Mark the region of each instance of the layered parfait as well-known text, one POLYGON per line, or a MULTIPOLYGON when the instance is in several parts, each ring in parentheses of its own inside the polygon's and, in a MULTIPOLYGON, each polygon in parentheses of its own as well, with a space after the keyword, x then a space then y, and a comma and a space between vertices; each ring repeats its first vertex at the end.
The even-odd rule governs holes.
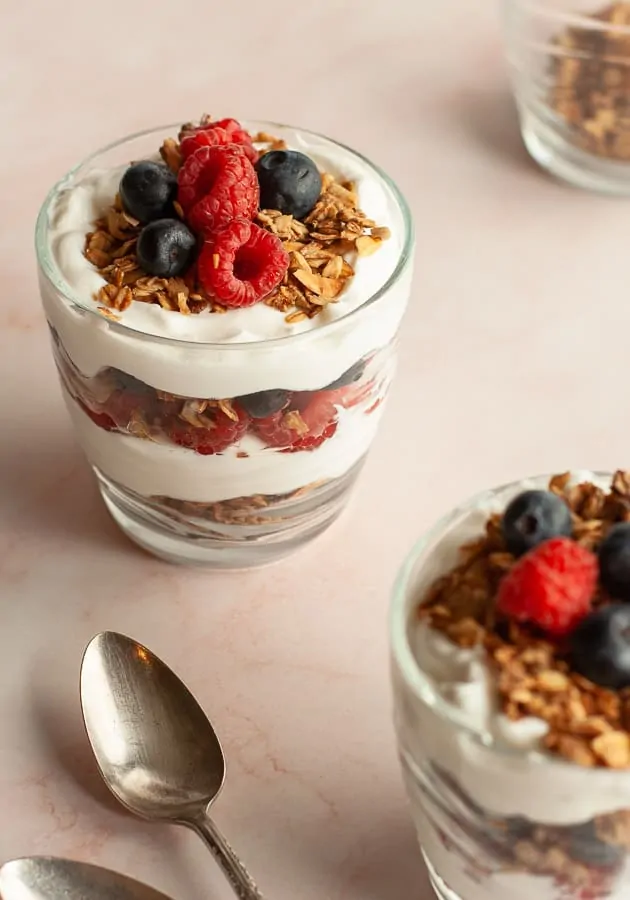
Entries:
POLYGON ((530 480, 485 493, 443 520, 410 561, 401 583, 400 616, 393 619, 396 719, 403 770, 420 839, 438 895, 448 900, 532 900, 623 900, 630 895, 630 473, 619 471, 613 477, 580 472, 530 480))
POLYGON ((77 434, 96 472, 109 509, 132 537, 167 557, 187 556, 186 542, 195 561, 229 560, 226 550, 237 548, 239 564, 264 561, 321 530, 337 514, 374 436, 394 367, 393 344, 409 295, 411 243, 409 217, 401 196, 387 177, 361 156, 327 139, 296 129, 246 128, 236 120, 203 118, 198 123, 130 139, 88 160, 54 189, 37 223, 42 294, 64 392, 77 434), (259 545, 257 552, 241 551, 244 543, 259 545))

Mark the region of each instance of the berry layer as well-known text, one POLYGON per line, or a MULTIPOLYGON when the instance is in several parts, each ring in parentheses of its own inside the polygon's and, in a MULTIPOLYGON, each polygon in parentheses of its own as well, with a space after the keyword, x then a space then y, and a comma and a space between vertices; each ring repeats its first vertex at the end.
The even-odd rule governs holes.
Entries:
POLYGON ((312 483, 340 477, 362 458, 372 442, 382 410, 382 405, 367 414, 366 404, 348 410, 339 410, 338 425, 335 434, 316 449, 307 452, 285 453, 267 447, 254 435, 248 435, 219 455, 202 456, 191 450, 103 430, 96 425, 64 391, 66 402, 80 441, 90 461, 113 481, 143 496, 164 496, 180 500, 198 502, 218 502, 236 497, 260 494, 285 494, 312 483))
MULTIPOLYGON (((411 267, 389 288, 385 296, 344 321, 344 316, 360 307, 387 283, 400 261, 406 227, 395 197, 383 177, 351 152, 314 136, 288 130, 282 135, 291 147, 306 152, 323 169, 355 181, 363 208, 381 224, 390 227, 392 236, 375 255, 355 260, 356 274, 336 304, 330 304, 317 317, 288 324, 281 313, 262 304, 223 315, 209 314, 186 316, 136 301, 123 314, 121 323, 111 323, 96 312, 92 296, 105 283, 83 254, 85 235, 113 201, 124 167, 81 171, 60 186, 50 208, 47 237, 61 283, 75 302, 67 301, 47 281, 41 286, 46 313, 78 370, 89 376, 109 366, 125 371, 157 389, 187 396, 230 397, 274 388, 281 384, 289 390, 316 390, 333 381, 365 355, 386 344, 395 336, 409 296, 411 267)), ((154 135, 155 146, 160 144, 160 135, 154 135)))

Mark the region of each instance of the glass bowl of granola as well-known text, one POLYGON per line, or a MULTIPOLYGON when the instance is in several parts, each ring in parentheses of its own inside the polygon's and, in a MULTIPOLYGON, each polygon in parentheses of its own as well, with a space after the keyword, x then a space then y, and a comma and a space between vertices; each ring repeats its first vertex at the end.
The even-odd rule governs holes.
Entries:
POLYGON ((577 472, 530 478, 481 493, 444 517, 414 548, 399 573, 391 607, 390 630, 395 723, 400 758, 413 818, 434 887, 441 900, 621 900, 630 894, 630 473, 577 472))
POLYGON ((388 176, 361 155, 329 139, 298 128, 204 117, 199 123, 157 129, 128 137, 90 156, 53 187, 40 212, 36 231, 41 293, 63 392, 78 440, 94 470, 105 504, 120 527, 137 543, 168 561, 234 568, 265 563, 285 555, 328 527, 344 506, 376 432, 394 370, 396 337, 410 293, 413 250, 412 220, 403 196, 388 176))
POLYGON ((607 3, 596 0, 553 0, 549 2, 522 0, 504 0, 506 49, 524 141, 530 154, 543 168, 577 186, 622 195, 630 195, 630 3, 623 0, 607 3))

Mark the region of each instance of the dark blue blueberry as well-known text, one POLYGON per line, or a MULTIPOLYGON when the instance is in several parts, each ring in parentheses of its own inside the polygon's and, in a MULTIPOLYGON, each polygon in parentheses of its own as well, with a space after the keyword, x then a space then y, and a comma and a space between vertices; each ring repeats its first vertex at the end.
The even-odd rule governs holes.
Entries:
POLYGON ((147 274, 163 277, 171 277, 179 275, 189 266, 193 259, 196 247, 196 238, 184 223, 176 219, 160 219, 150 223, 144 227, 138 238, 136 249, 136 255, 140 266, 147 274))
POLYGON ((148 222, 173 215, 173 205, 177 192, 177 177, 170 169, 163 165, 150 161, 143 161, 131 165, 123 175, 119 188, 120 197, 124 208, 128 213, 142 223, 148 222))
POLYGON ((600 572, 600 583, 612 599, 630 602, 630 523, 622 523, 612 527, 601 544, 598 552, 600 572))
POLYGON ((591 866, 606 868, 618 865, 622 860, 625 852, 623 848, 611 845, 601 841, 597 834, 595 823, 591 821, 580 825, 571 827, 568 848, 569 855, 575 860, 591 866))
POLYGON ((326 387, 325 390, 332 390, 347 386, 357 381, 362 377, 365 367, 365 362, 360 360, 333 382, 326 387))
POLYGON ((260 190, 260 208, 265 209, 276 209, 285 214, 290 214, 299 219, 304 218, 314 207, 320 195, 322 184, 321 176, 314 162, 308 156, 296 151, 277 150, 265 153, 260 158, 256 166, 260 190))
POLYGON ((572 520, 569 508, 561 498, 549 491, 537 490, 530 490, 522 493, 513 499, 507 507, 502 520, 502 529, 507 549, 516 556, 522 555, 541 543, 554 537, 572 535, 572 520))
POLYGON ((290 392, 279 389, 271 389, 273 390, 262 391, 239 397, 238 400, 243 409, 253 418, 258 419, 265 418, 285 408, 288 404, 290 397, 290 392))
POLYGON ((615 690, 630 686, 630 605, 622 604, 614 604, 596 610, 581 620, 570 636, 569 647, 572 666, 578 673, 598 685, 615 690))

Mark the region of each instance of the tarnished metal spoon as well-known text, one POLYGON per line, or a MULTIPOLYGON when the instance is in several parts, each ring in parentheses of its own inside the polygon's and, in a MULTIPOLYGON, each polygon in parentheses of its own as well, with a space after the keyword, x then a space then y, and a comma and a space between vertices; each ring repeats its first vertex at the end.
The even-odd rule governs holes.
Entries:
POLYGON ((171 900, 167 895, 131 878, 104 868, 72 860, 54 857, 35 856, 11 860, 0 867, 0 897, 4 900, 171 900))
POLYGON ((80 685, 82 710, 88 737, 104 780, 117 799, 131 811, 144 818, 186 825, 199 835, 213 854, 240 900, 262 900, 262 896, 243 865, 208 815, 208 808, 220 792, 225 778, 225 761, 219 740, 208 718, 187 687, 160 659, 137 641, 116 632, 104 632, 95 636, 86 648, 82 663, 80 685))

